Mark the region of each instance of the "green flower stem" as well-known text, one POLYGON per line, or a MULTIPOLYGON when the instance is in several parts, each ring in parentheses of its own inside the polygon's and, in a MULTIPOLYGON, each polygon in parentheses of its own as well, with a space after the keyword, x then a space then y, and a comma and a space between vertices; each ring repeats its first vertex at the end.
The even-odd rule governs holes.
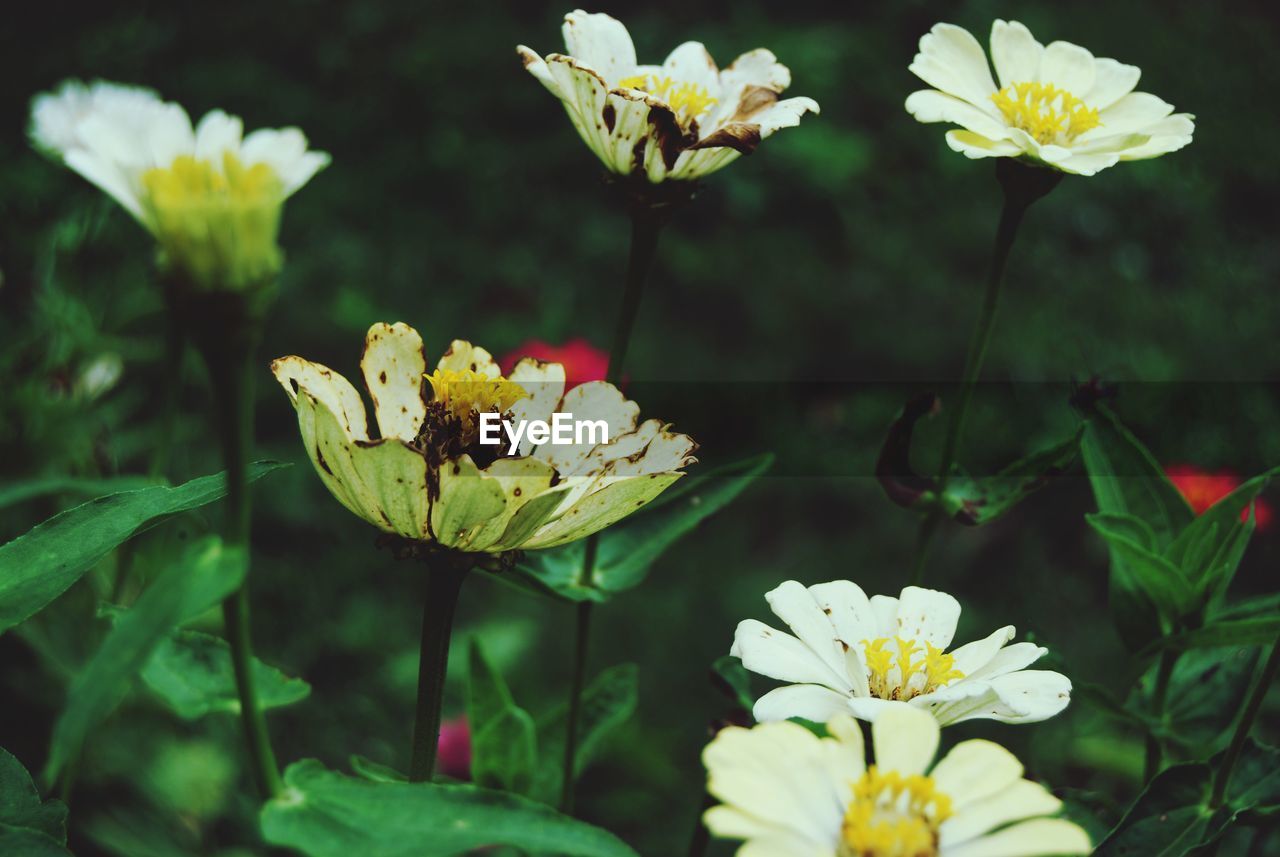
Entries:
MULTIPOLYGON (((1007 158, 998 158, 995 172, 1003 190, 1003 205, 993 245, 987 277, 978 315, 967 349, 957 405, 950 410, 937 478, 939 497, 945 489, 960 446, 973 393, 981 374, 997 315, 1008 259, 1024 215, 1031 204, 1051 191, 1061 180, 1062 172, 1029 166, 1007 158)), ((922 582, 930 546, 938 528, 942 512, 936 508, 922 523, 919 531, 912 577, 913 585, 922 582)))
MULTIPOLYGON (((613 338, 605 381, 617 385, 622 377, 624 364, 646 282, 669 204, 654 204, 637 198, 632 201, 631 212, 632 224, 630 248, 622 301, 613 338)), ((581 698, 585 684, 589 645, 590 624, 593 601, 582 601, 577 606, 574 671, 570 692, 563 767, 563 779, 560 809, 570 814, 573 810, 575 761, 578 747, 581 698)), ((584 586, 590 583, 598 550, 598 534, 594 534, 586 540, 583 564, 577 581, 584 586)))
MULTIPOLYGON (((1153 698, 1153 714, 1159 719, 1164 717, 1170 681, 1178 655, 1175 651, 1166 648, 1161 654, 1158 665, 1153 698)), ((1163 759, 1163 751, 1160 739, 1155 734, 1148 734, 1146 741, 1146 747, 1144 771, 1144 779, 1149 782, 1160 770, 1163 759)))
POLYGON ((1209 807, 1215 809, 1221 806, 1225 798, 1234 768, 1238 761, 1255 720, 1280 668, 1280 637, 1278 637, 1272 648, 1261 674, 1253 686, 1248 697, 1225 755, 1215 778, 1209 807))
MULTIPOLYGON (((210 347, 203 349, 213 387, 214 415, 221 443, 227 478, 227 514, 224 530, 225 545, 244 549, 247 559, 250 544, 251 512, 247 478, 248 457, 253 435, 254 389, 253 356, 257 337, 241 330, 242 335, 230 334, 215 347, 212 343, 220 338, 215 334, 208 339, 210 347)), ((256 784, 265 799, 273 797, 281 790, 281 781, 265 720, 252 678, 252 653, 247 576, 246 583, 223 603, 224 622, 230 648, 244 734, 256 784)))
POLYGON ((467 572, 466 566, 450 561, 450 557, 443 557, 443 561, 427 560, 428 570, 421 639, 417 702, 409 774, 409 782, 425 782, 431 779, 435 767, 439 738, 443 697, 452 627, 459 593, 467 572))

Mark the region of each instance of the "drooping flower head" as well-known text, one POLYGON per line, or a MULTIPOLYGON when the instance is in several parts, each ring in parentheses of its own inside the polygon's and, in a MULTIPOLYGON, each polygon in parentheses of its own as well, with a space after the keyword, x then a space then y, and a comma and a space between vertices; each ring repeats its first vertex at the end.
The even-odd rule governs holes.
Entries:
POLYGON ((263 286, 275 276, 282 262, 277 236, 283 202, 329 162, 328 154, 308 150, 306 137, 296 128, 258 130, 244 136, 242 121, 219 110, 208 112, 194 128, 186 111, 175 103, 163 101, 151 90, 103 82, 87 85, 71 80, 54 92, 40 95, 33 101, 30 134, 37 147, 61 158, 65 164, 111 196, 157 239, 161 266, 181 279, 186 286, 199 291, 242 291, 263 286))
POLYGON ((830 737, 820 738, 799 723, 765 723, 750 729, 731 727, 722 730, 703 752, 709 792, 723 803, 705 812, 705 825, 716 836, 745 841, 737 854, 788 857, 1036 857, 1043 855, 1084 855, 1092 851, 1088 834, 1072 822, 1054 817, 1062 803, 1039 784, 1023 778, 1023 766, 1007 749, 986 740, 962 741, 934 766, 941 731, 936 721, 923 712, 905 706, 882 711, 871 724, 874 764, 867 764, 862 730, 849 715, 838 715, 825 724, 830 737))
POLYGON ((577 10, 567 15, 563 26, 566 54, 552 53, 544 58, 523 45, 516 48, 527 70, 560 100, 581 138, 611 172, 621 175, 643 174, 652 184, 668 180, 693 180, 722 168, 742 154, 748 154, 778 129, 797 125, 804 113, 820 111, 816 102, 806 97, 778 98, 790 84, 790 73, 767 49, 750 50, 721 71, 700 42, 686 42, 671 52, 661 66, 638 64, 635 48, 625 25, 610 16, 577 10))
POLYGON ((605 380, 608 368, 609 355, 583 338, 573 338, 559 346, 537 339, 531 339, 505 356, 500 362, 504 371, 509 373, 522 358, 531 357, 544 361, 558 363, 564 367, 566 375, 566 389, 571 389, 585 382, 605 380))
POLYGON ((407 324, 379 324, 370 327, 360 365, 374 408, 380 437, 370 437, 362 396, 345 378, 325 366, 292 356, 274 360, 271 368, 295 407, 304 444, 321 480, 344 506, 384 532, 461 551, 497 554, 512 550, 552 547, 585 537, 638 510, 682 476, 682 468, 694 461, 695 442, 656 419, 639 422, 639 407, 607 382, 586 382, 566 392, 564 367, 526 357, 504 378, 488 351, 456 339, 429 374, 421 336, 407 324), (608 435, 574 433, 566 444, 532 437, 526 431, 517 442, 500 429, 498 444, 485 444, 481 414, 496 414, 513 424, 552 423, 558 412, 577 421, 603 421, 608 435))
POLYGON ((1060 40, 1043 47, 1022 23, 996 20, 991 31, 990 54, 997 78, 993 80, 986 56, 977 40, 965 29, 941 22, 922 38, 910 70, 933 88, 911 93, 905 107, 919 122, 945 122, 962 126, 945 134, 950 148, 971 158, 1003 157, 1026 158, 1067 173, 1092 175, 1119 162, 1152 158, 1177 150, 1191 142, 1194 126, 1192 114, 1174 114, 1172 105, 1153 95, 1135 91, 1141 69, 1106 58, 1096 58, 1085 48, 1060 40))
POLYGON ((851 581, 835 581, 807 587, 789 580, 765 595, 772 610, 792 631, 789 635, 754 619, 739 623, 731 651, 748 670, 789 683, 766 694, 755 703, 754 716, 762 722, 800 717, 820 723, 841 712, 871 721, 888 708, 913 707, 929 711, 942 726, 979 717, 1013 723, 1038 722, 1059 713, 1069 704, 1071 681, 1057 672, 1025 669, 1048 651, 1031 643, 1008 644, 1015 636, 1014 626, 1003 627, 985 638, 949 651, 961 612, 957 600, 946 593, 910 586, 897 598, 879 595, 870 598, 851 581))
MULTIPOLYGON (((1219 501, 1237 489, 1244 482, 1239 475, 1228 469, 1212 472, 1193 465, 1171 465, 1165 469, 1166 475, 1187 501, 1197 515, 1201 515, 1219 501)), ((1270 525, 1272 514, 1271 506, 1259 497, 1251 504, 1257 530, 1263 530, 1270 525)), ((1251 510, 1247 506, 1241 513, 1241 519, 1247 521, 1251 510)))

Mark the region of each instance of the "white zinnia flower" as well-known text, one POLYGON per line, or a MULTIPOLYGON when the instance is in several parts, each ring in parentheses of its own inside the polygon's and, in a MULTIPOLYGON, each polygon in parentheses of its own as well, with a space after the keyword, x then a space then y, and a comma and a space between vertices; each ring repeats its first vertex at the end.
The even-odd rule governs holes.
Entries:
POLYGON ((1008 750, 987 740, 969 740, 956 745, 937 765, 931 765, 939 743, 939 726, 929 715, 904 706, 882 712, 871 725, 875 764, 867 767, 862 730, 847 714, 825 724, 832 738, 821 738, 797 723, 765 723, 750 729, 731 727, 722 730, 703 752, 709 774, 708 791, 723 803, 704 813, 705 826, 716 836, 745 840, 738 857, 1030 857, 1089 854, 1092 848, 1087 833, 1073 822, 1052 817, 1062 804, 1041 785, 1023 778, 1023 766, 1008 750))
POLYGON ((69 80, 57 92, 40 95, 33 101, 30 134, 37 147, 61 157, 65 164, 111 196, 158 240, 163 265, 184 275, 189 284, 198 289, 240 289, 258 285, 276 274, 281 260, 276 240, 282 203, 330 162, 327 153, 308 150, 306 136, 297 128, 261 129, 244 136, 241 120, 220 110, 209 111, 194 128, 186 111, 175 103, 163 101, 151 90, 103 82, 88 85, 69 80))
POLYGON ((689 41, 674 49, 661 66, 638 65, 634 45, 624 24, 609 16, 577 10, 567 15, 562 29, 568 54, 551 53, 545 59, 523 45, 516 48, 526 68, 561 101, 580 136, 611 172, 625 176, 640 171, 653 184, 667 179, 692 180, 722 168, 742 154, 750 154, 762 140, 779 129, 798 125, 805 112, 819 113, 818 103, 805 96, 779 100, 779 95, 790 85, 790 72, 766 49, 751 50, 720 71, 702 43, 689 41))
POLYGON ((949 122, 963 127, 946 133, 950 148, 971 158, 1025 157, 1070 174, 1092 175, 1121 161, 1145 159, 1176 151, 1191 142, 1194 126, 1192 114, 1173 114, 1173 106, 1146 92, 1134 92, 1141 69, 1106 58, 1095 58, 1087 49, 1060 40, 1043 47, 1022 23, 995 20, 990 39, 990 55, 1000 85, 994 83, 983 48, 966 29, 940 22, 919 41, 919 52, 908 69, 935 89, 917 91, 908 97, 905 108, 920 122, 949 122))
POLYGON ((588 536, 635 512, 684 475, 680 468, 694 462, 695 442, 658 419, 639 420, 639 406, 602 380, 580 384, 566 392, 564 366, 524 357, 505 379, 488 351, 456 339, 428 375, 421 336, 408 324, 376 324, 369 328, 360 367, 373 404, 380 437, 371 438, 362 396, 343 376, 322 365, 294 356, 274 360, 271 368, 295 407, 305 448, 322 482, 345 507, 386 533, 463 552, 491 553, 558 546, 588 536), (508 455, 510 440, 499 446, 481 444, 480 414, 499 413, 515 422, 551 422, 555 413, 608 423, 607 443, 586 436, 572 443, 532 442, 526 432, 515 455, 508 455))
POLYGON ((849 581, 835 581, 807 587, 789 580, 765 595, 772 611, 790 627, 794 637, 751 619, 738 624, 731 652, 750 671, 793 684, 770 691, 756 702, 753 715, 761 722, 799 717, 820 723, 841 712, 871 721, 886 709, 911 706, 930 711, 942 726, 979 717, 1013 723, 1039 722, 1060 712, 1069 704, 1071 681, 1057 672, 1024 669, 1048 651, 1031 643, 1008 644, 1015 636, 1014 626, 1003 627, 986 638, 946 652, 952 641, 961 610, 957 600, 945 593, 908 585, 898 598, 880 595, 868 598, 860 587, 849 581))

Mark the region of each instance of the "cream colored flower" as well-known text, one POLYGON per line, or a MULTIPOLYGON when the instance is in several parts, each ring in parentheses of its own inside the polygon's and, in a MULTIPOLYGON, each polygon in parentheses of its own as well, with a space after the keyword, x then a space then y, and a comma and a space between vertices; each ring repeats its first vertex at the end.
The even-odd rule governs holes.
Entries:
POLYGON ((802 97, 778 100, 790 83, 790 73, 769 50, 757 49, 744 54, 721 71, 700 42, 687 42, 674 49, 661 66, 638 65, 634 46, 625 25, 609 16, 578 11, 567 14, 563 28, 567 54, 551 53, 545 59, 523 45, 516 48, 527 70, 560 100, 582 139, 610 171, 624 176, 642 172, 650 182, 696 179, 722 168, 742 154, 747 154, 778 129, 797 125, 804 113, 820 111, 816 101, 802 97))
POLYGON ((421 336, 409 325, 378 323, 367 334, 361 368, 373 404, 380 437, 370 438, 362 396, 344 377, 321 365, 293 356, 276 359, 271 368, 296 409, 305 448, 326 488, 348 509, 385 532, 462 551, 496 553, 518 549, 549 548, 579 539, 605 528, 643 506, 684 475, 679 469, 693 462, 694 441, 655 419, 638 422, 639 406, 605 382, 584 382, 566 393, 564 367, 525 357, 505 379, 488 351, 456 339, 428 376, 421 336), (550 421, 557 412, 573 415, 574 420, 604 420, 608 425, 608 443, 532 444, 526 435, 512 456, 509 440, 498 446, 480 444, 480 414, 499 412, 515 422, 550 421))
POLYGON ((1119 162, 1151 158, 1178 150, 1191 142, 1194 126, 1192 114, 1173 114, 1173 107, 1152 94, 1134 91, 1141 69, 1106 58, 1096 58, 1084 48, 1060 40, 1043 47, 1021 23, 996 20, 990 38, 990 55, 1000 85, 995 84, 981 45, 967 30, 951 24, 938 23, 922 39, 910 70, 933 88, 912 93, 905 107, 920 122, 946 122, 962 126, 945 134, 950 148, 971 158, 1026 157, 1067 173, 1092 175, 1119 162))
POLYGON ((862 731, 852 717, 839 716, 826 723, 830 738, 820 738, 799 724, 787 722, 761 724, 749 730, 732 726, 721 731, 703 753, 709 792, 723 803, 705 812, 706 827, 717 836, 744 841, 738 857, 1029 857, 1090 854, 1090 837, 1075 823, 1055 817, 1062 803, 1041 785, 1023 778, 1023 766, 1007 749, 983 739, 958 743, 937 765, 932 764, 939 742, 939 725, 925 713, 906 707, 883 711, 871 725, 875 764, 867 766, 862 731))
POLYGON ((261 285, 277 273, 281 259, 276 240, 282 203, 329 162, 328 154, 308 150, 306 137, 296 128, 257 130, 243 137, 242 121, 219 110, 210 111, 194 128, 186 111, 175 103, 161 101, 152 90, 101 82, 89 86, 70 80, 55 93, 39 95, 33 102, 30 134, 36 146, 60 157, 71 168, 111 196, 158 240, 162 265, 181 275, 189 286, 203 290, 239 290, 261 285))
POLYGON ((1003 627, 985 638, 947 652, 956 631, 961 606, 947 593, 910 586, 903 589, 900 598, 878 595, 870 598, 851 581, 835 581, 807 587, 789 580, 765 595, 773 612, 790 627, 794 637, 753 619, 739 623, 731 651, 747 669, 791 684, 766 693, 754 705, 754 715, 761 722, 799 717, 820 723, 841 712, 871 721, 888 708, 913 707, 929 711, 942 726, 971 719, 991 719, 1012 723, 1040 722, 1061 712, 1069 703, 1071 682, 1058 672, 1024 669, 1048 651, 1031 643, 1008 644, 1015 636, 1014 626, 1003 627))

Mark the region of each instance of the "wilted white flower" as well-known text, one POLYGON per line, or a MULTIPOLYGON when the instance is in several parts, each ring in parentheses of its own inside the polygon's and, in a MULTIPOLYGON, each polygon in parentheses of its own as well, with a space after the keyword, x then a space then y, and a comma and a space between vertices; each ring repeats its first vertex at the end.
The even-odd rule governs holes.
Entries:
POLYGON ((517 49, 527 70, 560 100, 582 139, 611 172, 622 175, 642 174, 651 182, 695 179, 722 168, 742 154, 748 154, 778 129, 797 125, 804 113, 820 111, 816 102, 803 96, 780 100, 779 96, 790 84, 790 72, 766 49, 751 50, 720 71, 702 43, 689 41, 674 49, 661 66, 638 65, 635 48, 625 25, 610 16, 577 10, 567 15, 563 27, 567 54, 551 53, 544 58, 522 44, 517 49))
POLYGON ((505 379, 488 351, 456 339, 428 376, 421 336, 409 325, 379 323, 369 329, 360 366, 375 410, 380 437, 371 439, 361 395, 344 377, 324 366, 294 356, 275 359, 271 368, 296 409, 304 445, 322 481, 344 506, 384 532, 465 552, 499 553, 517 549, 547 548, 581 539, 635 512, 684 475, 679 469, 693 462, 696 444, 688 436, 670 432, 661 420, 638 421, 639 407, 610 384, 600 381, 583 383, 566 392, 564 367, 525 357, 505 379), (481 444, 481 414, 500 414, 515 422, 550 422, 556 412, 573 415, 574 420, 602 420, 608 425, 607 442, 533 443, 526 434, 514 451, 510 440, 498 446, 481 444))
POLYGON ((1062 803, 1039 784, 1023 778, 1023 766, 1009 751, 987 740, 969 740, 956 745, 939 763, 932 764, 939 742, 939 726, 931 716, 906 706, 881 712, 871 725, 874 764, 867 766, 862 729, 845 714, 826 723, 830 738, 820 738, 798 723, 765 723, 750 729, 724 728, 703 752, 709 792, 723 803, 705 812, 706 828, 719 837, 745 840, 738 857, 1034 857, 1090 854, 1092 844, 1084 830, 1067 820, 1053 817, 1062 803))
POLYGON ((1000 85, 993 80, 983 48, 966 29, 941 22, 922 38, 910 70, 933 88, 910 94, 905 107, 920 122, 949 122, 963 127, 945 134, 949 147, 971 158, 1024 157, 1069 174, 1092 175, 1119 162, 1151 158, 1180 149, 1191 141, 1194 127, 1192 114, 1173 114, 1173 106, 1152 94, 1135 91, 1141 69, 1106 58, 1095 58, 1087 49, 1061 40, 1042 47, 1022 23, 996 20, 990 38, 990 55, 1000 85))
POLYGON ((32 105, 31 138, 38 147, 62 158, 66 165, 110 195, 157 239, 163 266, 182 275, 189 285, 200 290, 239 290, 261 285, 277 273, 282 258, 276 240, 283 201, 330 162, 327 153, 308 151, 306 138, 298 128, 261 129, 244 136, 241 120, 220 110, 209 111, 194 128, 186 111, 177 104, 163 101, 151 90, 102 82, 87 85, 71 80, 54 93, 37 96, 32 105))
POLYGON ((903 589, 900 598, 879 595, 868 598, 860 587, 847 580, 808 586, 789 580, 765 595, 770 607, 795 635, 783 633, 755 620, 744 620, 737 628, 731 652, 747 669, 791 684, 768 692, 755 703, 754 716, 763 722, 798 717, 820 722, 842 712, 871 721, 886 709, 911 706, 931 712, 942 726, 978 717, 1016 723, 1039 722, 1061 712, 1069 703, 1071 682, 1058 672, 1024 669, 1048 651, 1031 643, 1008 644, 1015 636, 1014 626, 1003 627, 984 639, 945 651, 952 643, 960 613, 958 601, 946 593, 910 586, 903 589))

